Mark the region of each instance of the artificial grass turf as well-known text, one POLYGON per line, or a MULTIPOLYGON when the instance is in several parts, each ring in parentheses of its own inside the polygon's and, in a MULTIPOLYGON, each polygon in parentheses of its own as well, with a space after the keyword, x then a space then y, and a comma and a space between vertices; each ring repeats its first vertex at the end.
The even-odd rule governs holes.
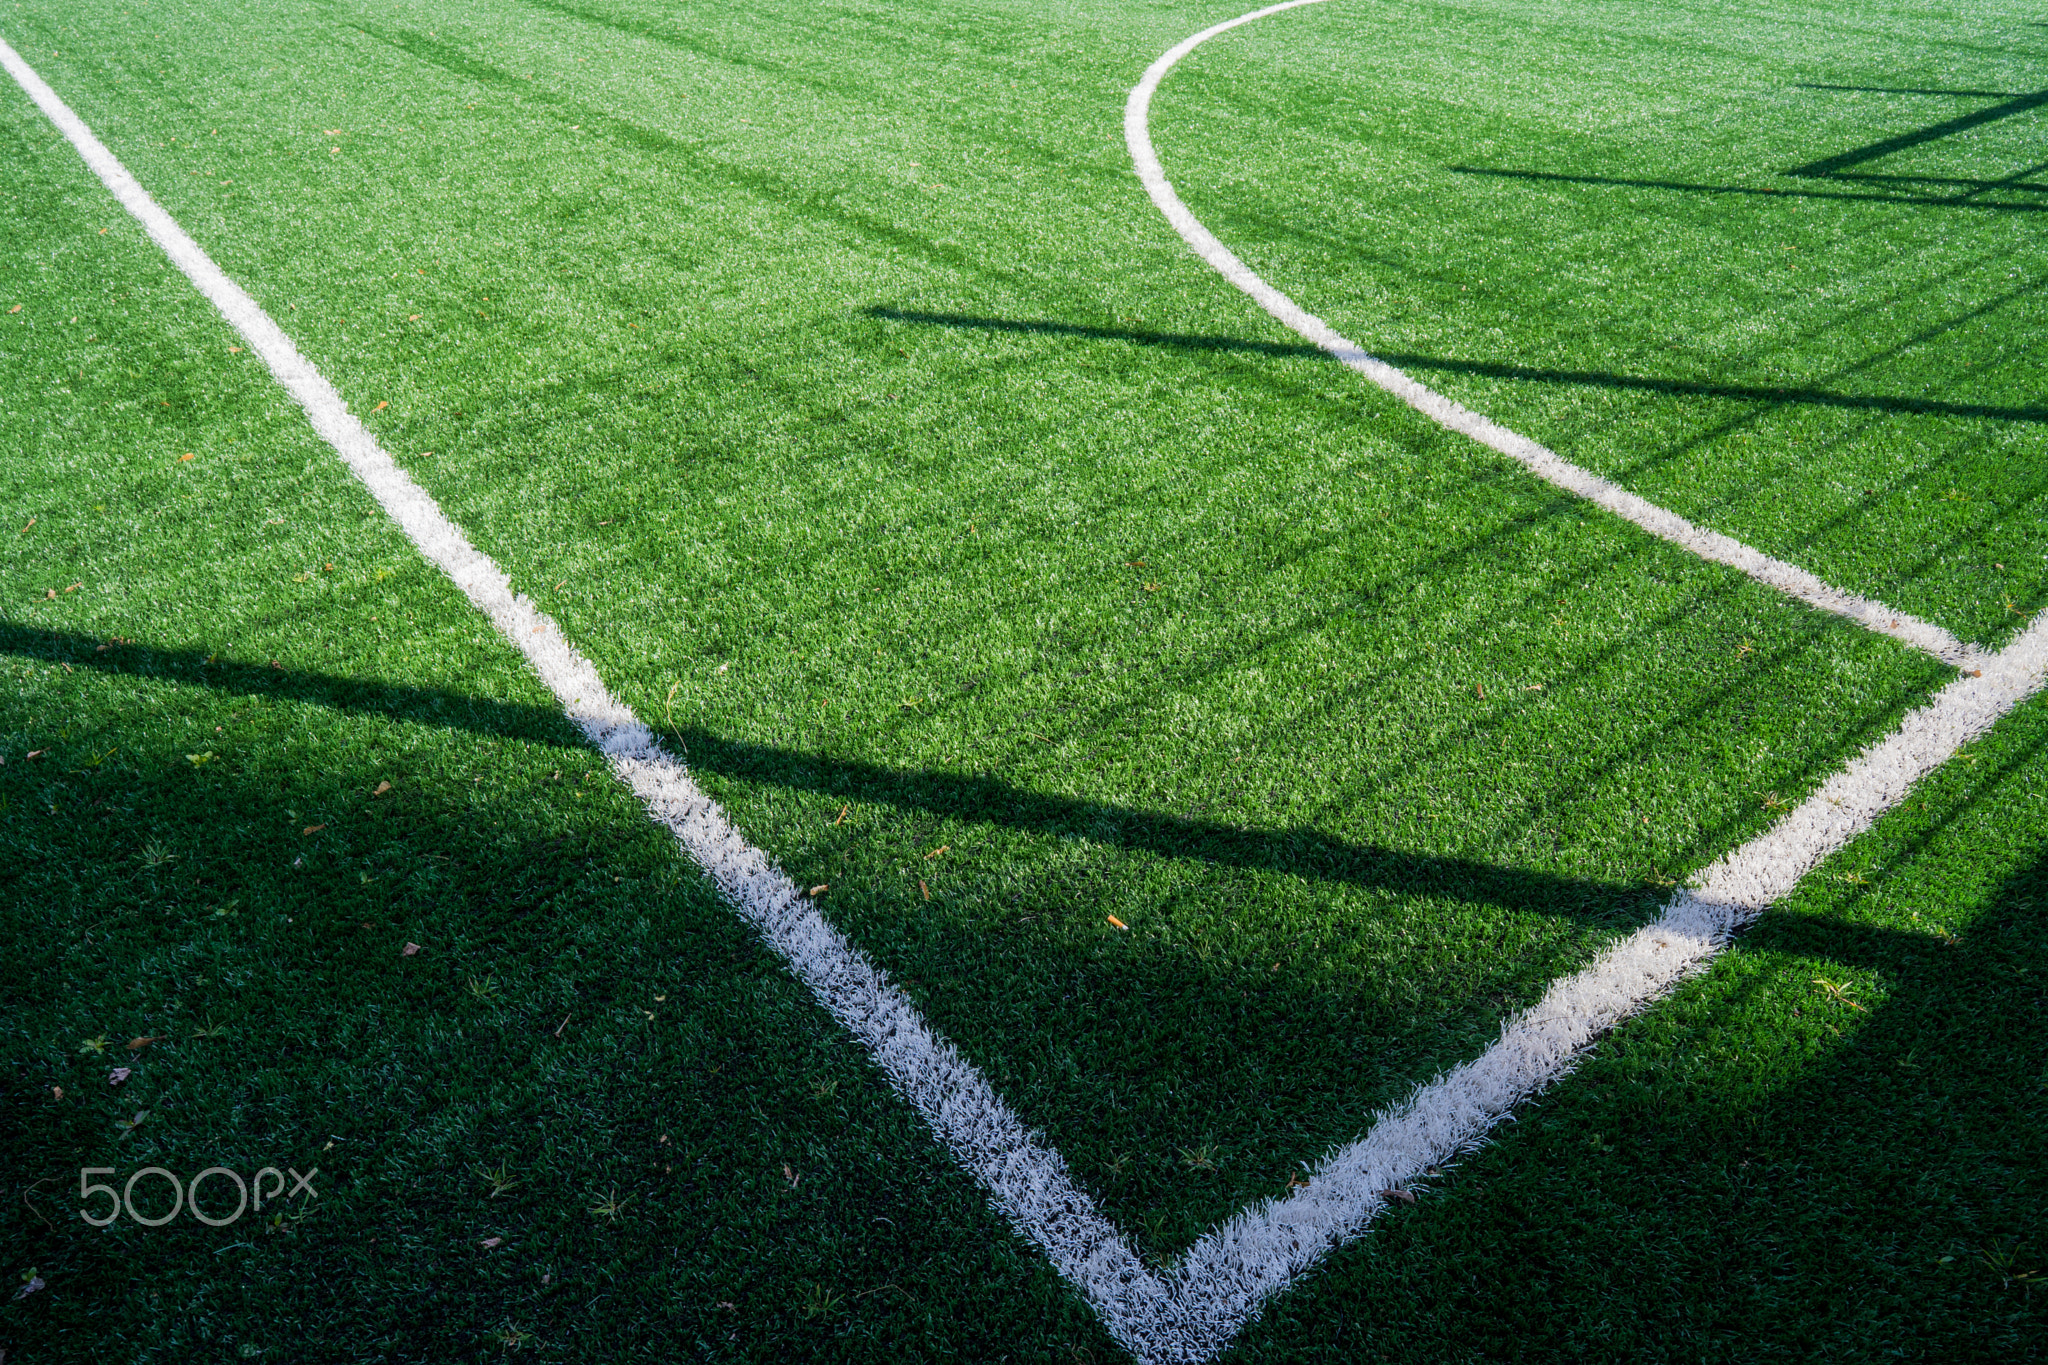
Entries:
POLYGON ((1154 134, 1166 168, 1197 215, 1283 291, 1418 378, 1664 506, 1978 641, 1996 642, 2048 602, 2048 404, 2040 385, 2048 270, 2037 225, 2048 205, 2037 169, 2048 53, 2023 6, 1944 10, 1614 3, 1569 8, 1477 2, 1406 8, 1336 4, 1279 15, 1210 43, 1175 70, 1154 107, 1154 134))
POLYGON ((2048 1353, 2048 1227, 2041 1186, 2048 1169, 2044 911, 2048 906, 2048 821, 2040 779, 2048 713, 2037 698, 1941 772, 1744 935, 1700 980, 1611 1036, 1573 1078, 1531 1105, 1412 1209, 1397 1209, 1249 1331, 1235 1360, 1862 1360, 2033 1361, 2048 1353))
MULTIPOLYGON (((1157 1256, 1362 1128, 1373 1107, 1487 1042, 1500 1015, 1649 911, 1672 879, 1740 840, 1943 675, 1938 668, 1620 530, 1430 430, 1253 324, 1134 197, 1103 111, 1183 22, 1164 15, 1072 35, 922 12, 851 38, 805 12, 753 11, 709 63, 665 21, 626 9, 345 12, 343 22, 192 6, 163 41, 146 15, 128 33, 173 75, 106 90, 97 80, 128 40, 109 12, 83 59, 58 51, 47 72, 174 211, 281 320, 400 455, 649 719, 667 725, 742 827, 806 883, 827 882, 829 913, 890 967, 1157 1256), (909 173, 909 161, 968 150, 969 194, 909 173), (1007 84, 1026 69, 1057 74, 1059 99, 1007 84), (963 69, 1007 102, 966 109, 963 69), (1091 332, 1010 327, 1049 312, 1091 332), (821 133, 826 150, 791 159, 789 140, 821 133)), ((44 333, 23 360, 47 374, 68 343, 44 333)), ((333 652, 352 653, 367 622, 327 627, 333 652)))
POLYGON ((133 316, 102 306, 92 386, 38 385, 46 353, 10 348, 4 392, 41 400, 9 433, 0 703, 0 959, 8 1022, 0 1132, 9 1178, 3 1261, 47 1286, 0 1306, 0 1348, 16 1359, 82 1359, 545 1359, 981 1357, 1104 1349, 1100 1331, 1041 1261, 1017 1248, 853 1048, 690 871, 455 591, 429 574, 260 372, 220 365, 149 442, 136 415, 164 403, 163 351, 223 354, 230 338, 145 244, 76 226, 77 166, 41 148, 13 160, 34 210, 8 222, 9 249, 50 263, 27 293, 33 304, 91 308, 110 275, 135 294, 133 316), (76 1218, 79 1168, 141 1169, 319 1167, 317 1194, 232 1225, 88 1228, 76 1218), (965 1284, 1003 1300, 993 1314, 949 1312, 965 1284), (47 598, 39 586, 75 575, 85 586, 47 598))

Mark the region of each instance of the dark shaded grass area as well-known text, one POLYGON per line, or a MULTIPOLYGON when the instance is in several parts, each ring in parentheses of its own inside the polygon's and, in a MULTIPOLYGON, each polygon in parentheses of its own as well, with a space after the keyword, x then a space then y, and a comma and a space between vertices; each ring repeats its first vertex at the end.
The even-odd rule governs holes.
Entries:
POLYGON ((2039 783, 2048 712, 2038 698, 1754 926, 1705 978, 1609 1038, 1577 1074, 1530 1107, 1413 1208, 1399 1209, 1257 1326, 1234 1360, 2030 1361, 2048 1357, 2048 878, 2048 827, 2039 783))
MULTIPOLYGON (((414 687, 377 687, 234 663, 187 682, 178 663, 120 646, 128 667, 65 668, 10 629, 0 721, 0 980, 7 982, 0 1144, 9 1154, 0 1266, 39 1274, 47 1288, 0 1308, 0 1349, 27 1360, 339 1360, 598 1359, 1066 1358, 1071 1346, 1102 1350, 1101 1333, 1041 1261, 1021 1251, 855 1049, 679 859, 557 716, 414 687), (316 1192, 215 1230, 181 1217, 164 1227, 87 1228, 77 1215, 80 1168, 114 1166, 116 1183, 150 1164, 190 1177, 207 1166, 319 1168, 316 1192), (991 1302, 969 1316, 946 1310, 964 1276, 991 1302)), ((134 1194, 145 1216, 169 1203, 154 1177, 134 1194)), ((224 1216, 233 1200, 217 1182, 206 1207, 224 1216)))

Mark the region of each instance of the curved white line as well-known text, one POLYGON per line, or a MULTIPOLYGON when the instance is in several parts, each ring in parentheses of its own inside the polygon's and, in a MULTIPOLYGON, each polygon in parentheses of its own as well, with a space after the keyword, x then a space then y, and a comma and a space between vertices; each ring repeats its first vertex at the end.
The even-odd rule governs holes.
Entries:
POLYGON ((1165 175, 1149 138, 1148 121, 1151 99, 1165 76, 1188 54, 1212 38, 1262 18, 1325 0, 1287 0, 1207 28, 1171 48, 1147 69, 1126 102, 1125 135, 1134 166, 1150 198, 1197 255, 1281 323, 1351 369, 1437 423, 1513 459, 1539 477, 1705 559, 1726 565, 1786 594, 1922 650, 1958 668, 1975 667, 1985 652, 1940 628, 1871 599, 1833 587, 1812 574, 1719 533, 1701 527, 1563 459, 1544 446, 1458 404, 1362 349, 1263 279, 1217 239, 1187 208, 1165 175))

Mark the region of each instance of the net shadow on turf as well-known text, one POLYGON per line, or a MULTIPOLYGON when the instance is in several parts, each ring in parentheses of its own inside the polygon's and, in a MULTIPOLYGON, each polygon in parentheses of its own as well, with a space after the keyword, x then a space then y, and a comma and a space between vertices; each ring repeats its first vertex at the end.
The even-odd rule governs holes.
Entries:
MULTIPOLYGON (((1847 394, 1810 386, 1797 388, 1728 384, 1517 365, 1375 350, 1377 357, 1423 374, 1452 374, 1481 379, 1600 389, 1675 398, 1755 404, 1714 422, 1673 447, 1647 453, 1616 471, 1623 478, 1636 478, 1784 409, 1811 406, 1837 409, 1873 423, 1895 415, 2029 424, 2048 423, 2048 407, 1958 403, 1928 398, 1847 394)), ((860 314, 879 321, 949 328, 1106 341, 1191 352, 1279 359, 1320 358, 1322 351, 1304 343, 1274 343, 1235 337, 1098 326, 1042 319, 1018 319, 870 305, 860 314)), ((1987 521, 1924 546, 1917 560, 1901 564, 1897 575, 1907 580, 1966 543, 1976 541, 2000 526, 2030 517, 2029 504, 2048 484, 2043 482, 2003 501, 1987 521)), ((1864 510, 1894 496, 1926 471, 1918 469, 1893 475, 1889 484, 1864 489, 1862 498, 1835 515, 1815 523, 1778 552, 1794 558, 1851 524, 1864 510)), ((2039 288, 2032 282, 2003 292, 1988 303, 1933 324, 1887 350, 1887 355, 1910 350, 2039 288)), ((2022 608, 2039 609, 2039 594, 2023 593, 2022 608)), ((1991 644, 2005 633, 1995 627, 1978 641, 1991 644)), ((1839 439, 1853 442, 1865 427, 1844 432, 1839 439)))
POLYGON ((1455 165, 1448 168, 1455 173, 1525 180, 1654 189, 1687 193, 1779 196, 2017 212, 2048 211, 2048 199, 1990 200, 1983 195, 2048 195, 2048 185, 2028 180, 2048 168, 2044 162, 1998 178, 1876 173, 1851 169, 2048 106, 2048 89, 2025 94, 1966 90, 1909 89, 1832 85, 1800 85, 1797 89, 1902 94, 1935 97, 1997 99, 1997 104, 1798 165, 1778 173, 1787 178, 1863 187, 1837 190, 1722 184, 1455 165), (1947 195, 1930 191, 1933 186, 1948 189, 1947 195), (1930 192, 1914 192, 1924 185, 1930 192))

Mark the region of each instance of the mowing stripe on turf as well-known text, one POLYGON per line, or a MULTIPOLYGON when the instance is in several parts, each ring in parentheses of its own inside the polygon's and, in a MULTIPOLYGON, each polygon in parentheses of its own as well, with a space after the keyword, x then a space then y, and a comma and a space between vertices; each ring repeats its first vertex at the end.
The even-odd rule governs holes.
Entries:
POLYGON ((1546 447, 1454 402, 1350 341, 1251 270, 1193 215, 1167 180, 1148 134, 1149 105, 1163 78, 1182 59, 1209 39, 1257 20, 1324 0, 1286 0, 1201 30, 1173 47, 1148 67, 1126 102, 1125 137, 1137 173, 1151 199, 1196 254, 1278 321, 1365 378, 1439 424, 1511 458, 1541 478, 1707 560, 1726 565, 1791 596, 1923 650, 1958 668, 1975 667, 1984 651, 1940 628, 1868 598, 1839 589, 1806 571, 1690 521, 1563 459, 1546 447))
POLYGON ((0 61, 205 297, 243 334, 324 437, 404 532, 516 646, 613 769, 837 1020, 851 1031, 1004 1215, 1085 1295, 1119 1343, 1145 1362, 1202 1362, 1224 1349, 1264 1301, 1332 1248, 1361 1233, 1393 1189, 1480 1140, 1516 1103, 1560 1077, 1590 1041, 1709 961, 1733 931, 1897 801, 1925 774, 2048 681, 2048 613, 1973 675, 1958 679, 1766 833, 1718 861, 1653 924, 1615 945, 1591 967, 1553 985, 1539 1004, 1507 1023, 1500 1042, 1379 1118, 1365 1138, 1322 1162, 1304 1190, 1237 1215, 1197 1242, 1177 1270, 1155 1275, 1068 1175, 1063 1159, 1029 1132, 973 1066, 928 1026, 913 1004, 738 832, 558 630, 391 459, 275 323, 207 257, 3 39, 0 61))

